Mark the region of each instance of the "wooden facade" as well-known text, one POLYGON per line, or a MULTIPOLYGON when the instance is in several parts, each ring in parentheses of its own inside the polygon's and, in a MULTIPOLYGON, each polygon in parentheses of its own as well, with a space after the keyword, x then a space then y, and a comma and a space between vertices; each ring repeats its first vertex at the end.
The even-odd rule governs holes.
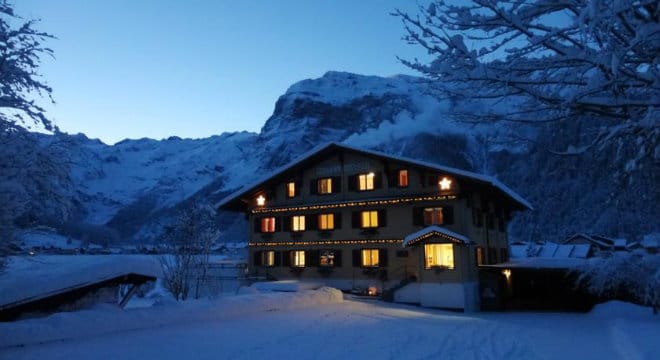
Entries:
POLYGON ((395 291, 394 300, 448 308, 473 308, 478 294, 478 266, 508 261, 508 251, 506 226, 513 211, 531 208, 524 200, 493 178, 465 171, 351 147, 332 142, 315 150, 277 171, 229 196, 217 206, 222 209, 245 212, 249 221, 249 270, 251 274, 272 279, 298 279, 319 282, 345 290, 395 291), (420 236, 405 244, 404 240, 416 234, 420 236))

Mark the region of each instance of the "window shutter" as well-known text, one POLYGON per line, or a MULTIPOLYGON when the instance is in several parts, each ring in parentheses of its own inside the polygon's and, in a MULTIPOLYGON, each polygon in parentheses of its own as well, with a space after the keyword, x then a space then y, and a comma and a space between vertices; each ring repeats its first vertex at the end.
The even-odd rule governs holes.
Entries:
POLYGON ((275 220, 279 222, 279 226, 282 232, 287 232, 291 231, 291 229, 292 217, 288 216, 284 216, 277 218, 277 220, 275 220))
POLYGON ((253 254, 253 262, 254 266, 262 266, 262 251, 255 251, 253 254))
POLYGON ((309 214, 305 215, 305 229, 308 230, 314 230, 318 229, 318 220, 319 214, 309 214))
POLYGON ((398 171, 390 170, 392 171, 387 172, 387 176, 388 186, 389 188, 398 187, 398 171))
POLYGON ((358 180, 357 175, 352 175, 348 177, 348 190, 351 191, 356 191, 357 189, 357 182, 358 180))
POLYGON ((374 183, 374 189, 378 189, 382 188, 382 182, 383 176, 382 172, 376 172, 373 179, 374 183))
POLYGON ((360 219, 361 214, 360 211, 353 211, 352 214, 352 228, 361 228, 360 219))
POLYGON ((282 258, 282 252, 278 251, 275 251, 274 254, 274 266, 280 266, 282 265, 282 261, 281 256, 282 258))
POLYGON ((501 262, 507 262, 508 260, 508 252, 506 248, 501 248, 501 254, 500 256, 501 262))
POLYGON ((282 251, 282 265, 286 267, 291 266, 291 252, 289 251, 282 251))
POLYGON ((340 250, 334 250, 334 266, 337 267, 341 267, 342 265, 342 251, 340 250))
POLYGON ((298 179, 294 182, 295 184, 295 197, 299 196, 302 192, 302 180, 298 179))
POLYGON ((449 206, 444 206, 446 207, 442 207, 443 223, 443 225, 450 225, 454 224, 454 220, 453 207, 449 206))
POLYGON ((319 266, 319 262, 320 252, 317 250, 306 250, 305 253, 305 265, 306 267, 319 266))
POLYGON ((504 217, 499 217, 498 220, 498 230, 501 232, 505 232, 505 222, 504 217))
POLYGON ((424 173, 420 173, 420 183, 422 187, 425 187, 426 185, 426 174, 424 173))
POLYGON ((379 262, 378 266, 381 267, 387 267, 388 265, 388 253, 387 249, 379 249, 379 262))
POLYGON ((310 180, 310 193, 311 195, 315 195, 318 194, 318 181, 317 179, 314 179, 310 180))
POLYGON ((341 228, 342 220, 342 213, 340 212, 336 212, 338 213, 334 213, 334 225, 335 229, 339 229, 341 228))
POLYGON ((424 208, 422 207, 414 207, 413 210, 413 225, 419 226, 423 226, 424 224, 424 208))
POLYGON ((387 214, 386 210, 382 209, 384 210, 378 210, 378 227, 386 227, 387 225, 387 214))
POLYGON ((359 267, 362 265, 361 262, 361 250, 357 249, 354 249, 352 252, 352 263, 354 267, 359 267))
POLYGON ((261 232, 261 219, 259 218, 255 218, 254 221, 254 232, 258 233, 261 232))
POLYGON ((332 193, 340 193, 341 191, 341 177, 337 176, 339 177, 332 177, 332 193))

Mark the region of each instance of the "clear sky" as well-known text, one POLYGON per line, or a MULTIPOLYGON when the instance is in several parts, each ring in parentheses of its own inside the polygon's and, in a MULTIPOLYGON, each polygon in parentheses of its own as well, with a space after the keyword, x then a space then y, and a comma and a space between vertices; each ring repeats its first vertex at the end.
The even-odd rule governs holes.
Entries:
POLYGON ((387 76, 400 73, 414 74, 395 59, 397 55, 407 58, 424 56, 423 51, 400 40, 404 31, 399 19, 388 14, 395 8, 416 11, 416 1, 341 0, 181 1, 147 0, 14 0, 15 9, 22 17, 42 19, 37 27, 56 36, 48 45, 55 51, 56 60, 44 59, 41 70, 45 80, 53 87, 56 104, 47 106, 48 114, 63 131, 70 133, 81 132, 110 144, 126 138, 205 137, 227 131, 258 131, 272 112, 277 98, 293 83, 303 79, 320 77, 328 70, 387 76))

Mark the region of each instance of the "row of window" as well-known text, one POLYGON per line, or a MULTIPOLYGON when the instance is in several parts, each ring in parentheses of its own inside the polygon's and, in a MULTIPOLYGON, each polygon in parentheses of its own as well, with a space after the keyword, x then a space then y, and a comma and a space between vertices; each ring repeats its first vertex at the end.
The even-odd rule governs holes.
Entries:
MULTIPOLYGON (((255 266, 272 267, 278 266, 293 267, 311 267, 315 266, 324 267, 340 267, 342 264, 342 254, 341 250, 325 249, 327 250, 294 250, 279 252, 281 251, 267 250, 255 252, 253 261, 255 266)), ((424 244, 425 260, 425 268, 430 269, 436 267, 442 267, 450 269, 454 269, 454 253, 453 244, 424 244)), ((388 255, 386 249, 380 249, 373 248, 365 249, 353 250, 353 266, 358 267, 372 268, 377 267, 386 267, 388 255)), ((397 256, 404 256, 403 253, 397 252, 397 256)))
MULTIPOLYGON (((382 176, 380 173, 370 172, 349 176, 348 181, 349 191, 371 191, 382 187, 382 176)), ((323 195, 341 192, 341 177, 326 177, 311 180, 310 185, 310 194, 318 194, 323 195)), ((409 186, 408 170, 402 169, 389 174, 388 183, 390 187, 394 187, 405 188, 409 186)), ((298 181, 291 181, 286 183, 286 197, 293 198, 300 194, 301 183, 298 181)), ((452 181, 445 177, 438 179, 437 183, 441 190, 450 190, 452 181)))
MULTIPOLYGON (((312 230, 329 231, 341 228, 342 218, 342 214, 338 212, 336 213, 327 213, 278 217, 269 216, 255 219, 254 228, 254 232, 271 233, 278 231, 285 231, 300 232, 308 230, 312 230)), ((425 207, 413 208, 412 212, 413 218, 413 225, 421 225, 425 226, 434 225, 448 225, 453 224, 453 208, 449 206, 442 207, 425 207)), ((387 214, 385 209, 379 210, 370 210, 356 211, 352 212, 352 228, 372 229, 386 226, 387 220, 387 214)))

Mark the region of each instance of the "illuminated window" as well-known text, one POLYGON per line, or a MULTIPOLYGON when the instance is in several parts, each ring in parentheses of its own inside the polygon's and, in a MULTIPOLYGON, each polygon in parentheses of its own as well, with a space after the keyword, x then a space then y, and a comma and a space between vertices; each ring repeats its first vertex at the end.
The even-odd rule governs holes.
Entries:
POLYGON ((406 170, 399 170, 398 177, 398 186, 401 187, 407 187, 408 185, 408 171, 406 170))
POLYGON ((266 218, 262 218, 261 221, 261 232, 266 233, 275 232, 275 217, 268 217, 266 218))
POLYGON ((366 174, 360 174, 358 177, 358 188, 360 191, 373 190, 374 188, 374 179, 375 175, 373 172, 366 174))
POLYGON ((332 178, 324 178, 318 180, 318 193, 321 194, 331 194, 332 192, 332 178))
POLYGON ((451 188, 452 181, 446 177, 443 177, 438 183, 440 190, 450 190, 451 188))
POLYGON ((425 208, 424 211, 424 224, 427 225, 440 225, 444 223, 443 218, 443 213, 442 208, 438 207, 439 208, 425 208))
POLYGON ((361 265, 365 267, 375 267, 379 266, 379 250, 377 249, 363 249, 361 253, 362 257, 361 265))
POLYGON ((293 216, 292 218, 292 222, 291 227, 292 231, 304 231, 305 229, 305 216, 293 216))
POLYGON ((318 226, 319 230, 333 230, 334 228, 334 214, 320 214, 318 217, 318 226))
POLYGON ((272 251, 263 251, 262 254, 262 262, 263 266, 274 266, 275 264, 275 251, 270 250, 272 251))
POLYGON ((335 254, 334 250, 321 250, 320 252, 319 265, 322 266, 335 266, 335 254))
POLYGON ((299 250, 295 251, 291 251, 291 262, 292 266, 297 267, 304 267, 305 265, 305 251, 299 250))
POLYGON ((362 228, 374 228, 378 227, 378 211, 373 210, 375 211, 362 211, 361 214, 361 223, 360 223, 362 228))
POLYGON ((424 248, 425 254, 425 268, 428 269, 432 267, 445 267, 450 269, 454 269, 454 263, 453 244, 425 244, 424 248))
POLYGON ((287 184, 287 197, 292 198, 296 196, 296 187, 295 182, 290 182, 288 183, 287 184))

